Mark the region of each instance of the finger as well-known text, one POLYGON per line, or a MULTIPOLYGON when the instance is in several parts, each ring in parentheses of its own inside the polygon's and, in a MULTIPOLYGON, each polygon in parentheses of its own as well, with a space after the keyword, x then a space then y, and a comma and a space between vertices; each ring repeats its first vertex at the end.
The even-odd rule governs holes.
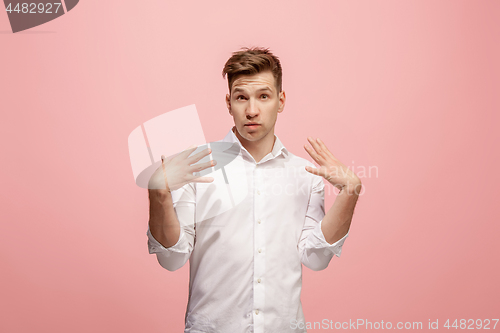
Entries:
POLYGON ((312 157, 315 162, 318 163, 318 156, 317 154, 313 149, 306 145, 304 145, 304 148, 308 154, 312 157))
POLYGON ((317 153, 320 157, 323 152, 322 148, 320 146, 317 141, 312 138, 313 137, 308 137, 308 140, 311 145, 317 153))
POLYGON ((199 163, 191 166, 190 165, 189 172, 198 172, 205 169, 209 168, 217 164, 218 163, 214 160, 211 161, 203 163, 199 163))
POLYGON ((208 148, 188 158, 188 164, 192 164, 197 162, 203 158, 204 157, 210 154, 213 151, 209 148, 208 148))
POLYGON ((330 157, 336 160, 337 160, 333 154, 331 153, 322 140, 318 138, 317 141, 320 146, 325 153, 330 157))
POLYGON ((313 158, 316 163, 320 164, 319 155, 311 148, 306 145, 304 145, 305 150, 307 151, 309 155, 313 158))
POLYGON ((178 155, 181 155, 181 153, 183 157, 186 158, 193 152, 197 149, 197 146, 190 146, 190 148, 188 148, 183 151, 178 155))
POLYGON ((197 146, 193 145, 192 145, 187 148, 183 150, 179 153, 174 155, 173 158, 180 156, 184 157, 182 158, 187 158, 191 153, 197 149, 197 146))
POLYGON ((305 169, 306 171, 315 175, 319 175, 319 170, 315 168, 309 167, 311 166, 306 166, 305 169))
POLYGON ((327 180, 329 180, 329 176, 328 175, 323 168, 314 168, 307 166, 306 167, 306 171, 307 171, 313 174, 324 178, 327 180))
POLYGON ((184 150, 171 156, 170 158, 166 159, 165 160, 165 161, 167 164, 173 161, 185 160, 191 153, 197 149, 197 147, 193 147, 184 150))
POLYGON ((209 183, 214 181, 214 178, 212 177, 200 177, 196 178, 192 180, 190 180, 190 182, 201 183, 209 183))

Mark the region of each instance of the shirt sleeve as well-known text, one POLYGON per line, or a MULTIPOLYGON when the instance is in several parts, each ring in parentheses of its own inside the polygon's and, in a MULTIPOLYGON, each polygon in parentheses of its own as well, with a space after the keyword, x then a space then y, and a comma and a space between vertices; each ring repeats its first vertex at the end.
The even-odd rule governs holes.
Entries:
POLYGON ((312 191, 307 210, 305 220, 298 246, 299 252, 301 256, 301 262, 307 267, 316 271, 325 269, 334 255, 340 257, 343 244, 348 236, 349 232, 336 242, 331 245, 327 242, 321 229, 322 221, 325 215, 324 204, 324 186, 323 178, 319 176, 314 176, 312 191))
POLYGON ((153 237, 148 226, 147 232, 148 242, 148 250, 150 254, 156 254, 158 262, 164 268, 170 271, 174 271, 182 267, 188 260, 193 249, 195 238, 195 191, 192 183, 186 185, 179 189, 171 192, 174 208, 181 227, 178 242, 172 246, 166 248, 153 237))

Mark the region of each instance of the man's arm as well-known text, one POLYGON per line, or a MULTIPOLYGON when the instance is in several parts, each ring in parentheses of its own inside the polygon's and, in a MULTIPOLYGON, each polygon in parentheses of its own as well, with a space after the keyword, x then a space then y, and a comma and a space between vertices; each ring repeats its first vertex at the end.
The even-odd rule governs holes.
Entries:
POLYGON ((363 184, 353 171, 348 168, 336 158, 332 154, 320 139, 315 140, 309 137, 308 140, 313 149, 307 146, 303 146, 309 154, 320 167, 316 169, 306 165, 306 171, 316 175, 321 176, 334 186, 341 189, 334 203, 322 220, 321 225, 321 230, 325 239, 329 244, 333 244, 342 239, 348 233, 357 201, 363 184))
POLYGON ((194 189, 191 183, 172 193, 164 193, 160 194, 156 192, 150 193, 150 213, 149 228, 147 233, 148 239, 148 249, 150 254, 156 253, 159 264, 164 268, 170 271, 174 271, 182 267, 188 260, 193 249, 195 236, 195 200, 194 189))
POLYGON ((161 189, 153 190, 149 189, 150 210, 149 229, 152 235, 160 244, 166 248, 174 245, 178 242, 180 234, 180 225, 174 209, 172 198, 170 191, 161 189))
POLYGON ((195 191, 192 183, 199 182, 209 183, 213 181, 213 177, 197 177, 192 174, 216 165, 215 161, 192 165, 211 152, 209 148, 193 156, 189 156, 197 147, 188 149, 166 161, 163 155, 161 166, 154 172, 149 181, 148 186, 149 190, 150 212, 149 226, 147 233, 149 254, 156 253, 160 265, 166 269, 172 271, 182 267, 188 260, 193 249, 195 233, 194 229, 195 217, 195 191))
MULTIPOLYGON (((326 241, 330 244, 335 243, 347 234, 349 230, 353 215, 355 206, 357 202, 359 194, 356 191, 356 187, 349 186, 348 188, 345 187, 341 189, 332 206, 324 217, 322 222, 321 229, 326 241)), ((358 185, 362 185, 360 181, 358 185)))
POLYGON ((333 243, 328 243, 325 238, 322 228, 325 216, 324 203, 324 191, 325 185, 322 177, 313 177, 312 190, 307 208, 305 221, 300 238, 298 249, 301 257, 301 261, 304 265, 312 270, 317 271, 325 269, 329 264, 334 255, 340 257, 343 244, 348 235, 348 233, 333 243))

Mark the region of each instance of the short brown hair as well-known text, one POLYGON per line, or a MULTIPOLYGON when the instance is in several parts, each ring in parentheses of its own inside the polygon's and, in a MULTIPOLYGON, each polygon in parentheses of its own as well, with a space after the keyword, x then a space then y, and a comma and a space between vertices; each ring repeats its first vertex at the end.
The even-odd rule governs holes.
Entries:
POLYGON ((274 77, 276 86, 278 93, 282 91, 282 70, 280 62, 278 58, 270 52, 268 48, 256 47, 250 48, 246 47, 233 53, 224 66, 222 73, 224 79, 227 73, 229 92, 231 92, 232 84, 239 75, 253 75, 265 71, 270 70, 274 77))

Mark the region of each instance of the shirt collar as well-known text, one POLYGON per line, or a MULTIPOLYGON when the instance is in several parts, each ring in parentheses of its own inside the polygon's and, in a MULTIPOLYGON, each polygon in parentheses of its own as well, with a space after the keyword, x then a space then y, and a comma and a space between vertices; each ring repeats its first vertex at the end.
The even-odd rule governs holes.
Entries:
MULTIPOLYGON (((271 152, 271 153, 273 157, 274 158, 282 154, 285 156, 288 156, 289 152, 276 135, 273 136, 275 136, 275 140, 273 148, 271 152)), ((229 131, 222 141, 225 142, 230 142, 232 143, 237 142, 242 150, 246 151, 250 156, 250 154, 243 146, 237 137, 233 132, 233 129, 235 129, 234 125, 229 131)))

